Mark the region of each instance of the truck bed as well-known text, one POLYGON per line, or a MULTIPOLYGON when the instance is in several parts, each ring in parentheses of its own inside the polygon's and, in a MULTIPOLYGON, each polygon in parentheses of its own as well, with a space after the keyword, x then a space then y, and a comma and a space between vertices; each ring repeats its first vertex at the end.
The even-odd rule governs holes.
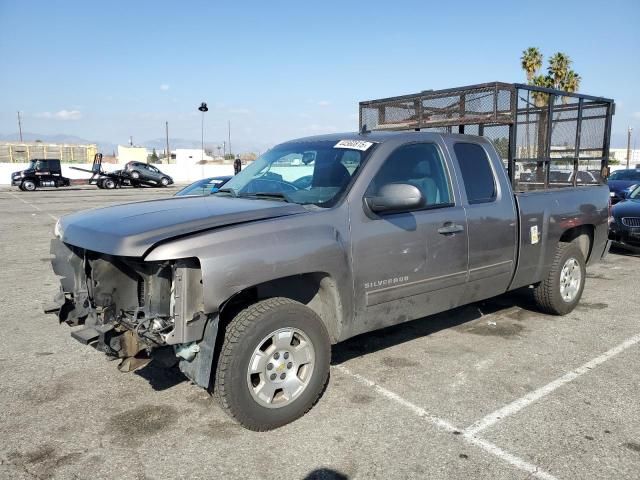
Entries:
POLYGON ((588 263, 599 260, 604 253, 607 245, 609 188, 605 185, 591 185, 593 186, 575 187, 525 192, 514 194, 519 216, 519 232, 517 266, 509 289, 518 288, 539 282, 546 276, 553 262, 557 243, 561 238, 563 232, 570 228, 582 226, 585 233, 591 236, 591 243, 587 253, 588 263), (538 239, 535 232, 536 226, 538 239))

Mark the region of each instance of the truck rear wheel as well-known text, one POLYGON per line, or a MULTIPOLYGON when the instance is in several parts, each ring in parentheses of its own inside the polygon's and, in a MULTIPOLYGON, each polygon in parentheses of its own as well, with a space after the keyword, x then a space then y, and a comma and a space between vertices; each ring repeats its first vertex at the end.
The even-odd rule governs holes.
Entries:
POLYGON ((559 242, 553 264, 546 279, 534 288, 534 297, 537 305, 543 312, 556 315, 564 315, 570 313, 579 302, 584 288, 586 276, 586 269, 584 257, 580 249, 573 243, 559 242))
POLYGON ((107 178, 103 180, 102 184, 104 189, 114 189, 116 186, 116 184, 114 180, 110 178, 107 178))
POLYGON ((242 311, 228 324, 215 375, 214 394, 225 411, 245 427, 255 431, 265 431, 280 427, 304 415, 317 401, 324 389, 328 380, 331 351, 329 336, 322 321, 315 312, 298 302, 285 298, 278 297, 260 301, 242 311))

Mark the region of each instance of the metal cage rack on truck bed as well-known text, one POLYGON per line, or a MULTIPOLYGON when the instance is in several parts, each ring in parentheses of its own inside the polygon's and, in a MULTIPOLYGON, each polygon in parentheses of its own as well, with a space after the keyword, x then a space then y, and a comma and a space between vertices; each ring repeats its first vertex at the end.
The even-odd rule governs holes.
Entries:
POLYGON ((429 90, 414 94, 360 102, 360 130, 415 130, 460 133, 484 136, 492 141, 508 170, 514 190, 523 191, 597 184, 603 183, 607 177, 612 115, 616 104, 610 99, 521 84, 494 82, 442 90, 429 90))

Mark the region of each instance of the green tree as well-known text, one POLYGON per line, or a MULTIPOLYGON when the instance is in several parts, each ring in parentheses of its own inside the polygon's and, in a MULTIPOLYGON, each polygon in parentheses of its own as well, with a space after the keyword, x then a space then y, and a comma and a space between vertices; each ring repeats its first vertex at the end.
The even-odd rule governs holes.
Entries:
POLYGON ((581 78, 575 71, 569 70, 566 75, 563 82, 562 89, 568 92, 573 93, 577 92, 580 86, 581 78))
POLYGON ((521 65, 527 76, 527 80, 530 84, 536 75, 539 69, 542 67, 543 57, 539 49, 535 47, 530 47, 523 51, 521 59, 521 65))
POLYGON ((553 88, 562 89, 563 87, 572 62, 568 55, 561 52, 557 52, 549 59, 549 63, 547 71, 549 76, 553 82, 553 88))
POLYGON ((159 162, 159 158, 157 154, 156 149, 154 148, 151 155, 148 156, 148 162, 151 163, 157 163, 159 162))

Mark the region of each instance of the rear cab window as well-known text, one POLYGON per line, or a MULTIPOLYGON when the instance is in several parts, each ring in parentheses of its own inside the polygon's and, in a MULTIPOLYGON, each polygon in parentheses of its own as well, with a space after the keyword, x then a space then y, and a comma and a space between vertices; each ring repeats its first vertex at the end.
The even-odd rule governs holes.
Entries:
POLYGON ((497 197, 497 191, 496 182, 490 160, 485 150, 481 145, 474 143, 467 143, 461 142, 454 145, 454 151, 461 172, 468 203, 472 204, 489 203, 495 201, 497 197))

